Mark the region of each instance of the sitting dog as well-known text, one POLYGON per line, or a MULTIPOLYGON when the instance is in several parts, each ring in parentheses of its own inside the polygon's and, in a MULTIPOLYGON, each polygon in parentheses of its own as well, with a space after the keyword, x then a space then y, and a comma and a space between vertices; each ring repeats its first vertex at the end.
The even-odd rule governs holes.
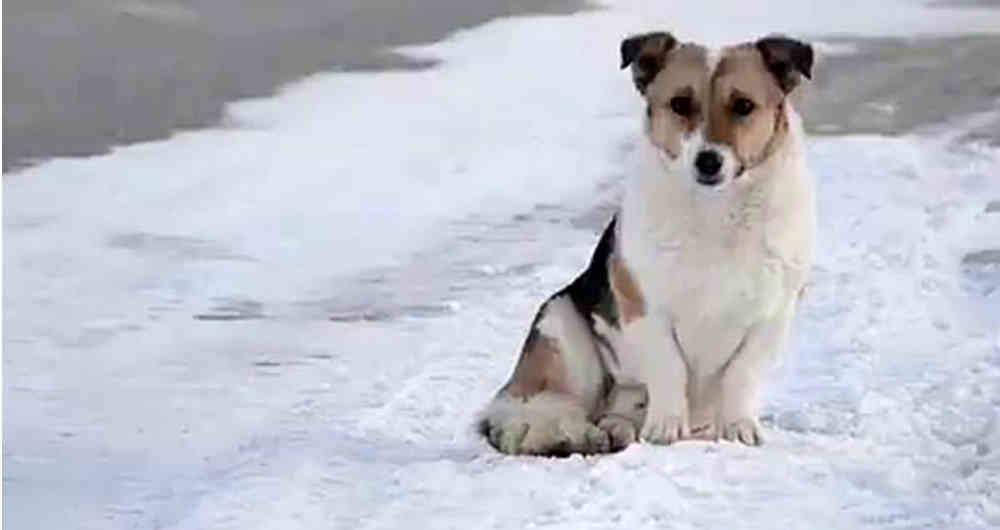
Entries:
POLYGON ((738 441, 750 445, 760 445, 761 375, 784 345, 812 260, 816 226, 813 182, 805 161, 804 131, 788 95, 806 78, 812 77, 813 49, 806 43, 777 35, 712 51, 695 43, 679 42, 668 32, 634 35, 621 42, 621 68, 630 67, 635 87, 645 100, 644 133, 639 152, 642 168, 628 179, 620 208, 603 233, 587 269, 569 285, 549 298, 537 312, 512 375, 483 413, 480 428, 491 444, 503 453, 543 455, 591 454, 618 450, 637 440, 666 444, 690 438, 738 441))

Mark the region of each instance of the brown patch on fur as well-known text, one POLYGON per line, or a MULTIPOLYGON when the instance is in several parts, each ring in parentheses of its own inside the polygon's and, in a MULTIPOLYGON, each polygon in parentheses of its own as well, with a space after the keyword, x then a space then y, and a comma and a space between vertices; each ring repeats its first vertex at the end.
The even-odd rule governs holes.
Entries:
POLYGON ((533 329, 525 343, 513 374, 505 389, 512 397, 527 398, 544 391, 568 393, 567 376, 558 342, 533 329))
POLYGON ((647 134, 653 143, 675 158, 679 152, 682 139, 696 130, 704 118, 704 106, 701 104, 709 94, 709 83, 707 67, 707 53, 704 47, 691 44, 683 44, 665 56, 663 66, 647 88, 645 93, 648 106, 647 134), (693 102, 693 112, 688 116, 681 116, 674 112, 670 105, 671 99, 678 96, 691 97, 693 102))
POLYGON ((728 49, 721 59, 711 82, 711 100, 709 104, 709 120, 706 134, 708 141, 730 146, 744 168, 749 168, 766 159, 779 145, 787 129, 784 111, 784 92, 768 69, 761 52, 750 44, 728 49), (733 112, 733 102, 739 98, 746 98, 753 102, 754 110, 747 116, 740 116, 733 112))
POLYGON ((633 276, 625 264, 618 259, 612 258, 610 266, 609 282, 623 323, 626 324, 646 315, 646 304, 642 293, 633 276))

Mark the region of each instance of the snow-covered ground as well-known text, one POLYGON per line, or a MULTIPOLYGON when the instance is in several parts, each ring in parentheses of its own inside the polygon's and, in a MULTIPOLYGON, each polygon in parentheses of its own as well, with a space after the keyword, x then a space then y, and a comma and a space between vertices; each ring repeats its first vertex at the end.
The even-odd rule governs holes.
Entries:
POLYGON ((632 160, 641 105, 617 65, 617 44, 626 32, 656 26, 672 28, 682 39, 737 40, 781 29, 801 35, 900 35, 1000 31, 1000 11, 927 9, 914 2, 779 2, 768 10, 710 0, 688 5, 630 1, 573 16, 502 19, 406 53, 443 60, 427 71, 324 75, 298 83, 274 98, 234 104, 226 129, 195 132, 85 160, 56 160, 4 178, 4 521, 11 528, 529 528, 986 528, 1000 526, 1000 260, 1000 207, 1000 150, 955 140, 974 115, 909 137, 827 137, 811 140, 810 155, 819 183, 821 251, 792 347, 774 376, 766 413, 768 444, 761 448, 694 442, 667 447, 635 446, 613 456, 556 460, 499 456, 472 433, 471 420, 507 376, 536 305, 583 267, 632 160))

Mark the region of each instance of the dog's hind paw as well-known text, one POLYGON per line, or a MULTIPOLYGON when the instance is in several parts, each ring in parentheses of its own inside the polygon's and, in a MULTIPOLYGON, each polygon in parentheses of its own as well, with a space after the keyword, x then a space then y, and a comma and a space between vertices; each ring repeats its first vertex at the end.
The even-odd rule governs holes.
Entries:
POLYGON ((489 441, 497 450, 508 454, 564 457, 574 454, 595 454, 611 452, 611 443, 609 434, 590 422, 573 419, 561 418, 535 423, 515 421, 489 427, 488 436, 489 441))

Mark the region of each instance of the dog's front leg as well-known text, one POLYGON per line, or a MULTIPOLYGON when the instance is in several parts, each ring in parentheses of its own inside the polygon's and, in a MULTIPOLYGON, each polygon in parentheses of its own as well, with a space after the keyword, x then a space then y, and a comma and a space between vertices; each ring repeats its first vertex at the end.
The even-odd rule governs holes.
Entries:
POLYGON ((731 441, 738 441, 748 445, 761 445, 763 439, 758 419, 761 403, 761 378, 766 367, 784 347, 796 305, 793 300, 786 303, 785 308, 769 319, 761 322, 750 328, 741 346, 726 365, 720 380, 721 399, 716 424, 716 433, 720 438, 731 441))
POLYGON ((689 411, 686 390, 688 374, 685 362, 665 319, 657 319, 646 314, 628 323, 623 328, 624 347, 622 367, 627 376, 645 384, 648 392, 648 408, 639 437, 644 441, 667 444, 689 437, 689 411))

